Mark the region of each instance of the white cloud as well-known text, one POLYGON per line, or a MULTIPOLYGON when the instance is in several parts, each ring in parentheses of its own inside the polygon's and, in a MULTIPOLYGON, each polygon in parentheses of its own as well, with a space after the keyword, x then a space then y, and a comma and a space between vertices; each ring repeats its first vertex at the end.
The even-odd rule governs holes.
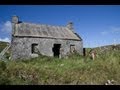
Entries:
POLYGON ((1 31, 6 32, 11 32, 12 30, 12 25, 10 21, 6 21, 6 22, 0 25, 1 31))
POLYGON ((111 27, 111 33, 117 33, 115 34, 120 33, 120 27, 111 27))
POLYGON ((110 28, 106 31, 102 31, 101 33, 102 35, 113 34, 119 34, 120 32, 120 27, 108 27, 110 28))
POLYGON ((102 35, 107 35, 109 33, 106 31, 101 32, 102 35))
POLYGON ((7 38, 2 39, 1 37, 0 40, 0 41, 9 42, 10 42, 10 39, 6 37, 7 38))

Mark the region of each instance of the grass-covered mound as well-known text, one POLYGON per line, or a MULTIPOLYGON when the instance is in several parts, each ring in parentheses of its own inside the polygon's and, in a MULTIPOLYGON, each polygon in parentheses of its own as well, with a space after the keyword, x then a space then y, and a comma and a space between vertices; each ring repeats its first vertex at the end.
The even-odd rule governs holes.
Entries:
POLYGON ((112 80, 112 78, 115 82, 115 84, 120 84, 120 51, 118 50, 114 50, 107 52, 98 54, 96 59, 94 61, 89 58, 88 56, 84 57, 77 54, 69 56, 67 59, 60 59, 51 57, 41 56, 40 57, 28 60, 20 60, 4 62, 2 60, 0 63, 0 84, 4 84, 17 85, 15 84, 22 85, 44 85, 51 84, 49 85, 64 84, 74 84, 72 85, 80 84, 78 85, 85 84, 94 84, 103 85, 108 80, 112 80))

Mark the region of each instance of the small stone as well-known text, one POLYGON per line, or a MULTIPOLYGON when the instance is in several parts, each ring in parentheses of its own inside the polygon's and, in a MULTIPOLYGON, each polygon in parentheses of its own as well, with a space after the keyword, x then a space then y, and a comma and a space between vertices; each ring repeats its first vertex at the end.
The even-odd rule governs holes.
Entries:
POLYGON ((64 64, 59 65, 62 66, 64 66, 64 64))
POLYGON ((107 80, 108 84, 112 83, 110 81, 110 80, 107 80))
POLYGON ((106 82, 105 85, 108 85, 106 82))

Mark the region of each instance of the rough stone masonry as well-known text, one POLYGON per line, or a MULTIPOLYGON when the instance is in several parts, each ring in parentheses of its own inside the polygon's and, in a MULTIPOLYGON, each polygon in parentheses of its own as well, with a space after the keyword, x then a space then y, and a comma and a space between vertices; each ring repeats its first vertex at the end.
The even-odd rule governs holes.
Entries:
POLYGON ((13 60, 20 59, 28 59, 34 57, 38 57, 40 55, 44 55, 48 56, 59 57, 60 58, 65 57, 71 53, 73 53, 75 51, 81 55, 83 55, 83 41, 80 36, 76 33, 73 27, 73 23, 71 22, 64 26, 54 26, 50 25, 40 24, 27 23, 19 21, 19 20, 18 16, 13 16, 12 19, 12 32, 11 49, 11 57, 13 60))

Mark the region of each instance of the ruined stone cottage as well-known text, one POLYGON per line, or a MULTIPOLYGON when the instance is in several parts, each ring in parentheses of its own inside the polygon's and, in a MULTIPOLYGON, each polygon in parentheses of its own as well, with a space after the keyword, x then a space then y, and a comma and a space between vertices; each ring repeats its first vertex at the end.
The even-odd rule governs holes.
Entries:
POLYGON ((76 33, 75 32, 73 27, 73 23, 71 22, 64 26, 57 26, 47 25, 39 24, 27 23, 19 21, 19 20, 18 16, 13 16, 12 19, 12 32, 11 49, 11 58, 15 60, 16 59, 26 59, 39 56, 40 54, 42 55, 58 57, 64 57, 75 51, 81 55, 83 55, 83 42, 80 36, 76 33))

